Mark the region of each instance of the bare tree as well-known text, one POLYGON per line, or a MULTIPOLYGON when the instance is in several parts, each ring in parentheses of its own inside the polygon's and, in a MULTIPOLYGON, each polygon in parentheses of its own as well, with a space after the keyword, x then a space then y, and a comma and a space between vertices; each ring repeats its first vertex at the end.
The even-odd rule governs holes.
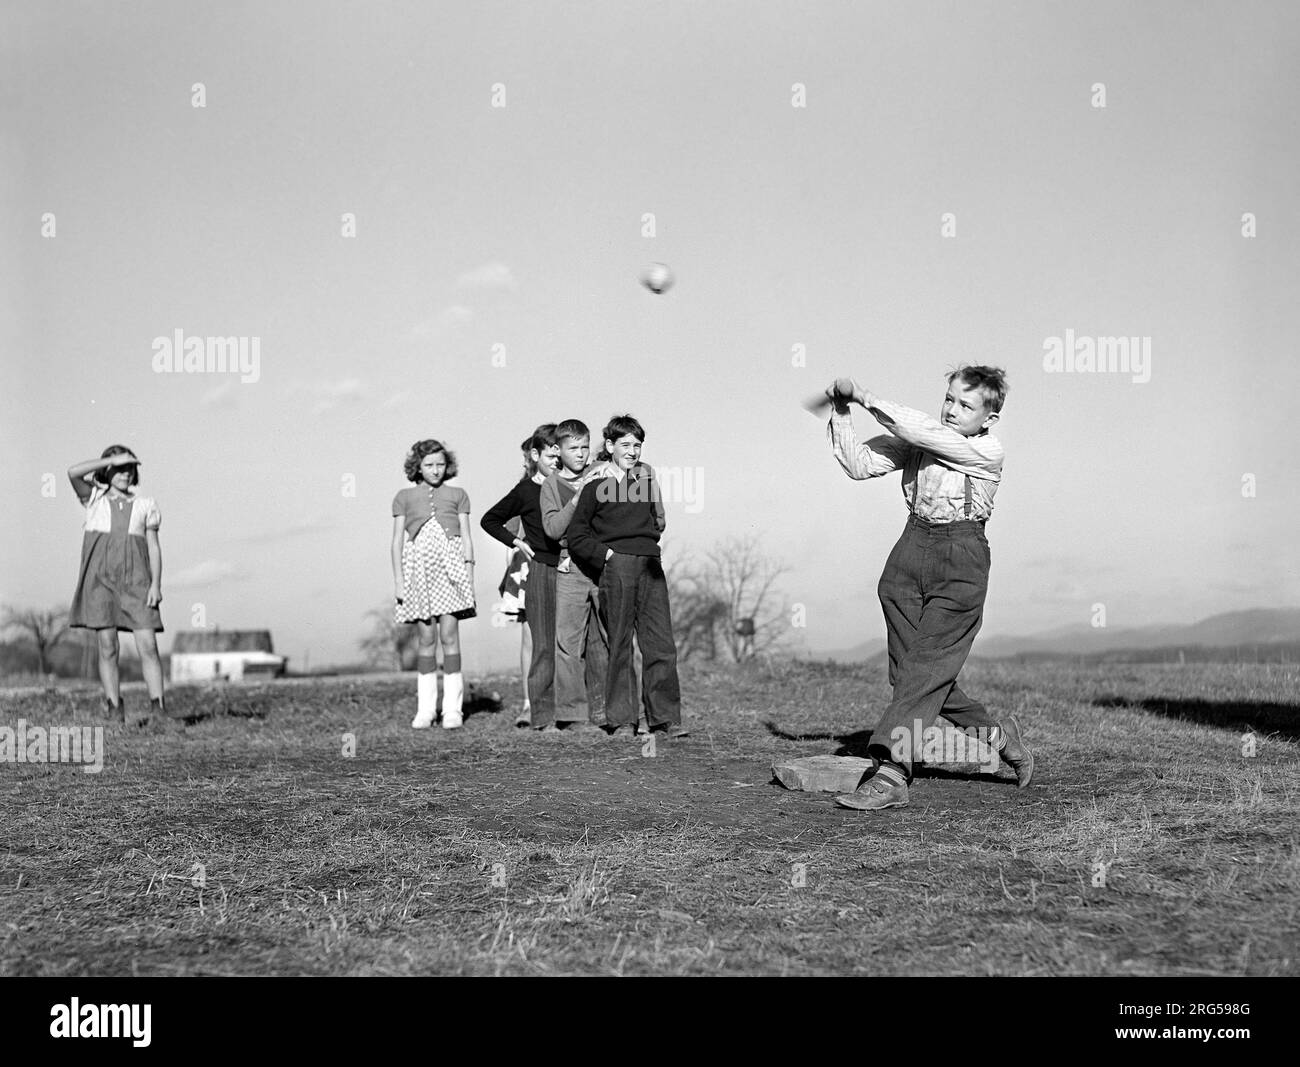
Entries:
POLYGON ((415 670, 418 645, 418 632, 415 624, 400 624, 395 621, 392 607, 381 607, 366 613, 369 629, 359 643, 367 662, 373 666, 389 669, 415 670))
POLYGON ((678 557, 666 571, 673 621, 674 637, 679 659, 684 662, 694 656, 708 660, 716 660, 719 652, 719 631, 724 628, 727 615, 727 604, 708 586, 701 569, 688 557, 678 557))
POLYGON ((68 634, 68 612, 64 609, 53 609, 43 610, 6 608, 0 629, 18 631, 24 640, 34 645, 37 655, 39 672, 43 675, 49 674, 49 654, 68 634))
POLYGON ((717 628, 725 648, 735 662, 740 662, 777 649, 790 635, 785 602, 776 588, 778 581, 790 569, 782 563, 763 555, 758 536, 728 537, 708 554, 698 577, 711 600, 725 606, 725 614, 717 628))

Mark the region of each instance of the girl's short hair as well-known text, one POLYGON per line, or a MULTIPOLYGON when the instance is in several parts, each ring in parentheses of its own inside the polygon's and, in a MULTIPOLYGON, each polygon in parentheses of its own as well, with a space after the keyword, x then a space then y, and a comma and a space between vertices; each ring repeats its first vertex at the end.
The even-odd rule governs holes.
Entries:
MULTIPOLYGON (((115 471, 123 469, 121 466, 114 468, 102 468, 94 472, 92 480, 101 485, 108 485, 115 471)), ((126 453, 136 459, 135 452, 123 445, 109 445, 101 454, 101 458, 107 458, 112 455, 120 453, 126 453)), ((138 465, 133 464, 126 467, 131 473, 130 485, 134 487, 139 481, 138 465)))
POLYGON ((537 465, 532 459, 530 454, 533 444, 533 436, 531 435, 521 442, 520 447, 522 455, 522 459, 525 478, 530 478, 537 473, 537 465))
POLYGON ((446 461, 446 468, 443 481, 451 480, 459 472, 455 454, 442 443, 434 439, 425 439, 415 443, 407 453, 404 463, 404 472, 409 481, 418 485, 422 480, 420 468, 423 458, 434 453, 442 453, 446 461))

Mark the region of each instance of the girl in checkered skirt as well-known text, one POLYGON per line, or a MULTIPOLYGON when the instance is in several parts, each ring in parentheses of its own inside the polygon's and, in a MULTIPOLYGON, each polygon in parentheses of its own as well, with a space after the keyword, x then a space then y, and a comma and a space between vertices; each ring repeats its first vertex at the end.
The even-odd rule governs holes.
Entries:
POLYGON ((415 623, 419 626, 417 712, 411 726, 418 729, 432 726, 437 710, 437 644, 442 643, 444 677, 442 727, 461 727, 464 691, 458 621, 476 615, 473 584, 474 553, 469 524, 470 502, 464 490, 444 484, 457 474, 456 456, 439 441, 428 439, 416 442, 405 456, 404 471, 412 487, 398 491, 391 506, 394 519, 392 550, 397 623, 415 623))

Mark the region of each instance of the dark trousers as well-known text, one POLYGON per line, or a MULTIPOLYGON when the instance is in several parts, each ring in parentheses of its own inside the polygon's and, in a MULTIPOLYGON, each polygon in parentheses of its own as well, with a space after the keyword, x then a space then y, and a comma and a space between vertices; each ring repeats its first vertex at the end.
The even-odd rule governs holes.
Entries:
POLYGON ((533 727, 540 728, 554 723, 556 715, 555 684, 556 567, 530 559, 525 596, 526 621, 532 638, 532 656, 528 677, 528 695, 531 707, 531 720, 533 727))
POLYGON ((609 642, 609 659, 605 690, 606 720, 610 727, 637 724, 633 647, 633 634, 642 654, 642 699, 651 728, 681 723, 680 690, 666 579, 659 557, 614 554, 605 564, 599 583, 600 606, 609 642))
POLYGON ((983 705, 968 695, 955 683, 981 625, 991 556, 981 521, 962 521, 933 525, 912 517, 889 557, 877 588, 888 631, 889 677, 894 696, 873 732, 868 753, 877 760, 900 763, 909 777, 923 742, 923 734, 940 715, 962 729, 988 728, 997 724, 983 705))

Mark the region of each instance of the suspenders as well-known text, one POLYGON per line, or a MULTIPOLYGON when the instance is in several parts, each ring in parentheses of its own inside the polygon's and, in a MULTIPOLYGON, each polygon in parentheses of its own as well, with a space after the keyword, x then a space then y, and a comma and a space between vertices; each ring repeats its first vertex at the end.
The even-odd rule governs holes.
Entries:
MULTIPOLYGON (((968 473, 964 478, 964 496, 963 519, 969 521, 972 515, 972 487, 971 478, 968 473)), ((916 465, 911 467, 911 460, 903 472, 905 481, 909 476, 915 480, 919 480, 919 469, 921 457, 918 452, 915 461, 916 465)), ((913 497, 912 514, 915 514, 915 496, 913 497)))

